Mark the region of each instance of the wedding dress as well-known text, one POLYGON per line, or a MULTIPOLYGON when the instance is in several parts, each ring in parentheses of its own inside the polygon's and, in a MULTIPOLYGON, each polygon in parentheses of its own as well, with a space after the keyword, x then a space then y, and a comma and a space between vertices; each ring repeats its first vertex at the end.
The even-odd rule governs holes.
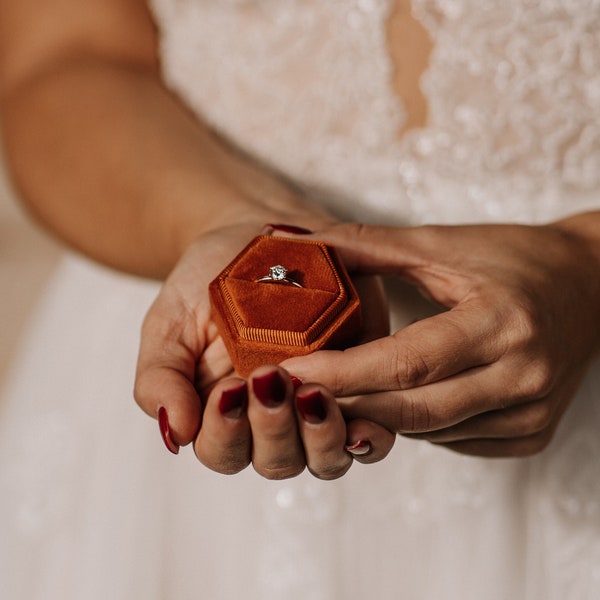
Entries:
MULTIPOLYGON (((600 364, 595 362, 548 450, 529 459, 493 460, 460 456, 426 443, 400 438, 388 460, 369 466, 357 464, 338 482, 321 482, 308 475, 284 482, 263 481, 250 468, 234 478, 218 475, 200 466, 189 447, 175 458, 164 450, 156 425, 135 406, 131 395, 140 321, 157 291, 156 284, 118 275, 74 256, 66 259, 50 286, 20 350, 21 357, 4 393, 0 424, 0 597, 30 600, 204 599, 209 600, 462 599, 592 600, 600 595, 600 364)), ((407 114, 393 90, 385 27, 393 4, 386 0, 153 0, 152 5, 160 31, 165 81, 184 102, 244 151, 296 181, 313 198, 345 219, 402 224, 485 222, 539 223, 600 206, 600 1, 591 0, 413 0, 413 11, 435 43, 422 83, 429 110, 428 126, 398 136, 407 114)), ((394 299, 395 325, 406 324, 428 308, 408 295, 394 299)))

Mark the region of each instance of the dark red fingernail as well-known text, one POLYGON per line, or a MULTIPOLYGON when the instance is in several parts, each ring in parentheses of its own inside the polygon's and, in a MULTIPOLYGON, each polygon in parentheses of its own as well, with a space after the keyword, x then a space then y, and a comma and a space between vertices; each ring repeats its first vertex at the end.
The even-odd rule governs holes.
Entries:
POLYGON ((266 226, 280 231, 293 234, 299 234, 304 235, 314 233, 310 230, 302 227, 286 224, 272 224, 270 223, 266 226))
POLYGON ((325 399, 319 390, 305 395, 298 395, 296 398, 296 402, 298 409, 304 420, 310 423, 317 424, 322 423, 325 419, 327 415, 327 411, 325 399))
POLYGON ((247 405, 248 396, 247 395, 247 388, 246 384, 241 385, 241 386, 223 391, 219 403, 219 410, 222 415, 235 420, 241 416, 247 405))
POLYGON ((303 382, 297 377, 293 375, 290 375, 290 379, 293 385, 295 391, 296 390, 301 386, 303 385, 303 382))
POLYGON ((367 440, 360 440, 350 445, 346 445, 345 449, 353 455, 356 456, 363 456, 371 452, 372 448, 370 442, 367 440))
POLYGON ((164 407, 160 407, 158 413, 158 420, 160 432, 164 442, 168 450, 174 454, 179 454, 179 446, 171 439, 169 422, 167 412, 164 407))
POLYGON ((253 378, 252 383, 254 393, 261 403, 270 408, 280 405, 284 401, 286 393, 286 386, 284 381, 278 371, 273 371, 262 376, 253 378))

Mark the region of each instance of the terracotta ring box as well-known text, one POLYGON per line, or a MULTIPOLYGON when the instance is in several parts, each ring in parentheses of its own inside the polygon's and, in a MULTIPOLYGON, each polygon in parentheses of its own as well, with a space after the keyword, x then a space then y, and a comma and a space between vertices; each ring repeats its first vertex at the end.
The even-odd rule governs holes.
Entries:
POLYGON ((360 300, 346 270, 334 248, 321 242, 266 236, 260 236, 253 239, 248 245, 210 284, 209 293, 215 321, 237 373, 244 377, 260 365, 278 363, 293 356, 304 355, 320 349, 344 348, 356 341, 361 325, 360 300), (287 278, 298 283, 300 288, 289 281, 270 279, 270 268, 279 265, 287 268, 287 278))

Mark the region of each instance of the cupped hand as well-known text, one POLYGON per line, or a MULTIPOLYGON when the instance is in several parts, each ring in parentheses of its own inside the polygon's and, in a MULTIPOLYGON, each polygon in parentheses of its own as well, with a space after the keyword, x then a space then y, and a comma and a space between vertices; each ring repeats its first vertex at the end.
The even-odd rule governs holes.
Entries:
POLYGON ((173 450, 194 440, 200 426, 202 411, 201 396, 221 379, 233 375, 233 368, 223 343, 211 318, 211 309, 207 292, 209 283, 255 234, 255 227, 236 226, 202 235, 193 242, 166 280, 145 318, 142 330, 134 393, 137 402, 143 410, 155 418, 161 409, 161 428, 173 450))
MULTIPOLYGON (((384 457, 393 445, 394 435, 381 426, 359 419, 346 424, 339 408, 326 388, 306 385, 296 391, 285 371, 271 366, 251 377, 249 386, 235 373, 221 338, 212 319, 207 286, 231 260, 262 228, 250 224, 221 229, 201 236, 192 244, 171 273, 149 311, 143 324, 134 395, 143 410, 158 419, 165 443, 176 454, 181 446, 193 443, 198 458, 209 467, 222 473, 233 473, 252 463, 258 472, 269 479, 297 475, 306 465, 317 477, 331 479, 344 473, 351 463, 353 453, 360 462, 374 462, 384 457), (257 383, 263 375, 281 379, 279 397, 266 401, 257 391, 257 383), (317 423, 309 408, 323 417, 317 423)), ((369 291, 367 302, 380 302, 379 288, 374 278, 363 278, 361 287, 369 291)), ((366 339, 376 337, 383 326, 381 317, 370 320, 366 339)))
POLYGON ((389 336, 343 351, 325 351, 285 361, 282 366, 299 378, 322 382, 338 397, 346 417, 371 419, 394 431, 440 444, 462 453, 489 456, 522 456, 537 453, 547 446, 590 361, 600 344, 600 263, 596 249, 571 230, 558 224, 545 226, 495 225, 403 228, 338 225, 317 236, 337 247, 350 267, 361 272, 395 274, 415 284, 426 297, 449 310, 417 322, 389 336))
POLYGON ((348 449, 356 450, 358 442, 375 439, 379 442, 363 449, 369 453, 361 456, 361 449, 356 457, 370 463, 379 460, 388 453, 394 442, 395 435, 372 423, 355 419, 348 428, 333 395, 322 386, 293 381, 282 368, 266 365, 255 370, 247 382, 242 379, 230 378, 219 383, 210 393, 204 411, 202 426, 195 442, 195 451, 201 462, 213 470, 223 473, 236 473, 251 463, 258 473, 268 479, 282 479, 297 476, 307 467, 313 475, 321 479, 335 479, 343 475, 350 467, 354 456, 348 449))

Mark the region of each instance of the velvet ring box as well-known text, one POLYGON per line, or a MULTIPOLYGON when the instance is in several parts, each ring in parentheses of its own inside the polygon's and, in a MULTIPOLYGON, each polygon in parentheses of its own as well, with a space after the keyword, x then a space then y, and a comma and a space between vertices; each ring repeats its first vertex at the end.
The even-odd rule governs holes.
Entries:
POLYGON ((355 342, 361 326, 360 302, 356 291, 335 249, 321 242, 266 236, 259 236, 251 241, 248 245, 210 284, 209 293, 215 322, 222 337, 235 369, 242 376, 247 376, 255 368, 264 364, 277 364, 289 357, 308 354, 319 349, 343 348, 355 342), (274 272, 271 278, 271 267, 284 266, 288 274, 274 272), (285 275, 286 279, 276 279, 285 275))

